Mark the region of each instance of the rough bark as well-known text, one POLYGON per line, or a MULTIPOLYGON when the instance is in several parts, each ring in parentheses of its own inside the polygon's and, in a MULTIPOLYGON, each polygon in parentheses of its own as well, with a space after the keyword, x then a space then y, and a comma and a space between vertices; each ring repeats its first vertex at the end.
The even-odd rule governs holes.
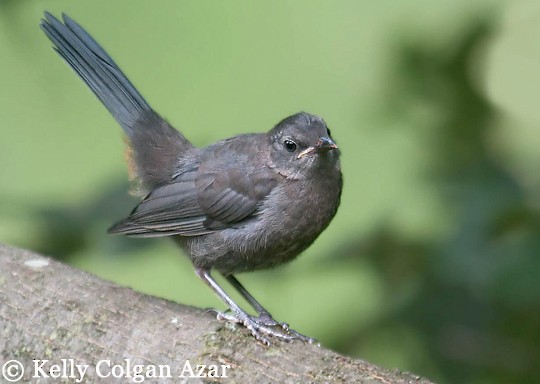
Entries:
POLYGON ((301 342, 285 343, 276 340, 269 348, 261 345, 242 327, 219 322, 208 312, 139 293, 116 285, 43 256, 27 251, 0 245, 0 369, 0 382, 7 382, 7 375, 15 375, 20 367, 11 368, 10 359, 21 362, 24 370, 21 382, 75 382, 81 376, 74 364, 89 365, 82 382, 93 383, 124 382, 167 383, 181 382, 288 383, 429 383, 425 379, 406 373, 386 370, 363 361, 343 356, 315 345, 308 345, 301 342), (227 377, 179 378, 180 374, 190 375, 189 367, 197 374, 197 365, 206 365, 205 373, 210 375, 226 373, 227 377), (136 363, 145 368, 141 376, 134 375, 136 363), (154 368, 166 377, 152 378, 154 368), (112 378, 113 374, 123 376, 118 379, 112 378))

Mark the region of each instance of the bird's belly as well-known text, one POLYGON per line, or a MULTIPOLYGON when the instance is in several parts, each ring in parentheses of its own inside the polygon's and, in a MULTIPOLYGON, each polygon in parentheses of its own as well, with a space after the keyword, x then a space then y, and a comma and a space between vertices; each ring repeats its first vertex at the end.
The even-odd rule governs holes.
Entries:
POLYGON ((237 273, 262 269, 271 268, 289 261, 293 259, 312 243, 299 242, 294 239, 288 239, 284 238, 278 239, 263 239, 251 240, 247 236, 243 242, 241 248, 224 245, 212 260, 211 265, 206 266, 214 268, 225 274, 237 273))

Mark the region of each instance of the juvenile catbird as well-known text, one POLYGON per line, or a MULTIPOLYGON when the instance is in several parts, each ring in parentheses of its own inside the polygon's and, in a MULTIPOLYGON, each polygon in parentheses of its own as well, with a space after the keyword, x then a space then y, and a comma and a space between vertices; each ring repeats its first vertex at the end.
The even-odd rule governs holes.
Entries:
POLYGON ((54 44, 54 48, 88 85, 122 127, 127 136, 130 169, 140 185, 145 197, 126 219, 110 227, 109 233, 140 237, 170 236, 186 251, 194 265, 196 273, 228 306, 232 314, 218 313, 219 318, 244 324, 259 341, 269 345, 268 335, 289 341, 297 338, 309 342, 315 341, 289 328, 287 324, 277 322, 247 291, 232 274, 273 267, 293 259, 310 245, 327 226, 336 213, 340 200, 342 184, 338 150, 324 121, 319 117, 302 112, 284 119, 267 133, 245 134, 226 139, 204 148, 196 148, 152 109, 106 52, 80 25, 64 14, 63 23, 47 12, 40 26, 54 44), (210 275, 211 268, 219 271, 255 309, 258 316, 247 315, 222 289, 210 275))

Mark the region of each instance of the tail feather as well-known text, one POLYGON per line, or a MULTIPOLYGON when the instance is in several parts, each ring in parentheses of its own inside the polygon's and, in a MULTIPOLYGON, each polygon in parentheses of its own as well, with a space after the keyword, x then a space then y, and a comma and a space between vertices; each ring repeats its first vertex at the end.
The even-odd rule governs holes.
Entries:
POLYGON ((91 89, 120 124, 128 137, 128 162, 130 173, 142 188, 141 194, 171 180, 175 174, 179 159, 194 147, 183 135, 172 127, 153 110, 102 47, 78 24, 67 15, 62 15, 63 23, 46 11, 45 16, 41 23, 41 27, 54 45, 55 51, 69 64, 91 89))
POLYGON ((147 111, 152 111, 149 105, 131 83, 112 59, 100 45, 78 24, 68 16, 63 14, 63 23, 46 11, 45 18, 41 23, 41 27, 49 38, 55 45, 54 49, 76 72, 86 83, 120 124, 128 136, 132 135, 133 125, 138 118, 147 111))

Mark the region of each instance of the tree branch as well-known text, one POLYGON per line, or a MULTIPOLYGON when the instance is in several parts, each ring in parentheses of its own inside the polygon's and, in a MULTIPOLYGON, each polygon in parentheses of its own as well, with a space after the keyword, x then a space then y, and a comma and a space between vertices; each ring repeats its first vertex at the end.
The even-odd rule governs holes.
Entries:
POLYGON ((388 371, 360 360, 355 360, 314 345, 308 345, 301 342, 285 343, 276 340, 269 348, 261 345, 242 327, 219 322, 208 312, 135 292, 31 252, 0 245, 0 365, 9 367, 0 372, 0 382, 4 382, 6 375, 16 373, 17 368, 9 368, 11 359, 20 361, 24 369, 23 380, 34 383, 51 382, 54 376, 73 382, 82 375, 75 365, 89 365, 84 374, 84 382, 141 382, 152 383, 217 381, 221 382, 256 383, 429 383, 425 379, 397 371, 388 371), (180 379, 179 375, 189 376, 198 373, 197 365, 206 365, 203 372, 210 376, 202 379, 180 379), (143 369, 139 376, 135 375, 137 369, 143 369), (115 374, 123 377, 113 380, 115 374), (133 368, 137 364, 144 368, 133 368))

